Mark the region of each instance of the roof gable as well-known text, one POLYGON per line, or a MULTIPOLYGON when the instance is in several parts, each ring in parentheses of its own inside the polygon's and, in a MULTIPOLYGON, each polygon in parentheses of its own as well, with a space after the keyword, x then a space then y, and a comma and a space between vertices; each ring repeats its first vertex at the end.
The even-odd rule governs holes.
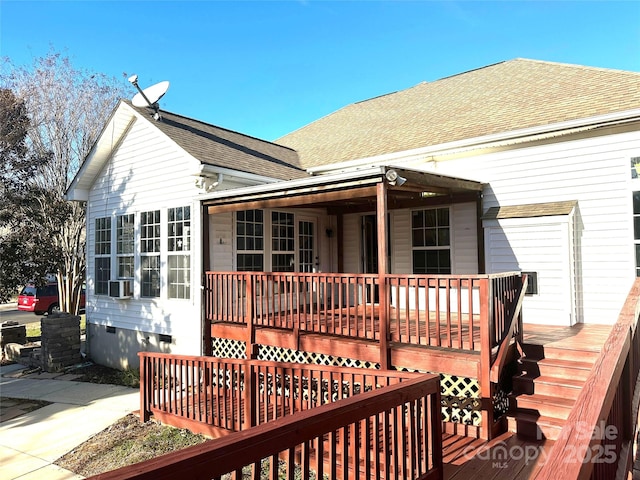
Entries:
POLYGON ((67 192, 67 198, 71 200, 86 200, 90 189, 96 177, 113 154, 135 121, 146 121, 183 150, 187 156, 201 163, 267 179, 282 180, 305 178, 310 175, 299 166, 297 153, 292 149, 165 111, 161 111, 161 120, 154 120, 152 115, 156 112, 150 108, 136 108, 127 100, 121 100, 115 108, 97 140, 78 171, 67 192))
POLYGON ((408 89, 349 105, 277 140, 281 144, 297 149, 301 163, 306 168, 415 149, 505 132, 640 108, 640 73, 522 59, 515 59, 431 82, 424 82, 408 89))

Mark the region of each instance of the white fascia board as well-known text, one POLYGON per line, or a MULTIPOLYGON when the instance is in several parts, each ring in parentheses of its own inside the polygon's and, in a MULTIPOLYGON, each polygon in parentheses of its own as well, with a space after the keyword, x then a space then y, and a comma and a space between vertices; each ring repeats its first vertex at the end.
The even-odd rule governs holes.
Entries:
POLYGON ((64 196, 64 199, 68 201, 88 201, 89 195, 89 190, 85 189, 75 188, 72 189, 71 186, 64 196))
POLYGON ((595 127, 614 122, 619 122, 640 119, 640 108, 630 110, 544 125, 483 136, 398 152, 363 158, 332 164, 308 168, 308 172, 313 175, 334 171, 353 171, 365 166, 383 165, 400 159, 404 161, 421 159, 427 156, 450 154, 476 147, 490 147, 491 144, 524 137, 585 127, 595 127))
POLYGON ((240 183, 248 185, 254 185, 281 182, 283 180, 275 178, 263 176, 218 166, 202 163, 199 162, 199 166, 192 172, 192 175, 197 176, 217 175, 222 174, 228 179, 232 179, 240 183))
POLYGON ((114 150, 129 130, 139 115, 124 102, 121 100, 112 112, 103 129, 85 158, 71 183, 64 194, 67 200, 87 201, 88 197, 88 193, 90 186, 93 182, 93 178, 89 179, 87 177, 91 171, 99 172, 111 156, 114 150), (117 138, 112 136, 118 120, 125 122, 127 124, 121 130, 117 138), (121 108, 128 111, 130 115, 120 118, 118 114, 121 108))
POLYGON ((308 178, 284 181, 281 180, 270 183, 219 191, 198 196, 198 200, 209 200, 220 199, 233 196, 248 195, 271 192, 295 188, 301 188, 349 180, 357 180, 359 176, 360 178, 384 174, 385 170, 384 166, 376 166, 366 169, 361 169, 358 175, 354 176, 354 172, 341 172, 317 176, 312 176, 308 178))

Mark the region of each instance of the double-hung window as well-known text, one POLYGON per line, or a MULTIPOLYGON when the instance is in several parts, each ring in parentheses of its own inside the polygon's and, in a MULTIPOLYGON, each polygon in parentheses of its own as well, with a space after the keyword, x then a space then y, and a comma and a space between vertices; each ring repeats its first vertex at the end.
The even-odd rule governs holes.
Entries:
POLYGON ((264 215, 262 210, 248 210, 236 212, 236 229, 237 271, 264 271, 264 215))
POLYGON ((412 248, 413 274, 451 274, 450 227, 449 207, 437 208, 412 211, 412 248))
POLYGON ((640 191, 636 191, 632 193, 633 197, 633 211, 634 233, 635 262, 636 270, 636 276, 640 277, 640 191))
POLYGON ((634 157, 632 158, 631 159, 631 177, 632 179, 636 179, 640 178, 640 157, 634 157))
POLYGON ((294 216, 292 213, 278 212, 274 211, 272 214, 271 228, 272 232, 272 271, 277 272, 291 272, 295 270, 295 229, 294 216))
POLYGON ((176 299, 190 299, 190 289, 191 273, 190 269, 191 231, 190 206, 187 206, 168 209, 168 297, 176 299))
POLYGON ((160 263, 161 233, 160 210, 153 210, 155 211, 142 212, 140 219, 140 230, 141 248, 140 252, 141 262, 141 297, 160 297, 160 263))
POLYGON ((117 275, 119 279, 130 279, 134 277, 134 248, 135 244, 134 237, 135 232, 134 213, 117 216, 116 241, 117 271, 117 275))
POLYGON ((109 292, 108 288, 111 277, 111 217, 95 218, 95 295, 107 295, 109 292))

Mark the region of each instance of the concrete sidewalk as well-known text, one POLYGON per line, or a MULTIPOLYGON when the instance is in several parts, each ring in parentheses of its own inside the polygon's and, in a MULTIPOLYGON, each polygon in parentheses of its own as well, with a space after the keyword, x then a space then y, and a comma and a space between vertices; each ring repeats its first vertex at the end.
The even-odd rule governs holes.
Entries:
POLYGON ((59 458, 126 415, 139 409, 139 390, 125 387, 47 378, 47 373, 29 378, 15 378, 16 373, 25 367, 21 365, 0 366, 0 397, 48 401, 49 405, 0 423, 0 480, 71 479, 83 478, 52 464, 59 458))

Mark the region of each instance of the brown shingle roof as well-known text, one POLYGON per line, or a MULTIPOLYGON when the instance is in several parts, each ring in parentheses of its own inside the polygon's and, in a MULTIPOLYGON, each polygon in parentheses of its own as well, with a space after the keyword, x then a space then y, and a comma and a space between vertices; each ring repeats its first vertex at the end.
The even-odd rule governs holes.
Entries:
MULTIPOLYGON (((169 112, 161 111, 161 121, 150 120, 156 127, 191 155, 203 163, 283 180, 303 178, 310 176, 300 166, 297 152, 287 147, 262 140, 182 116, 169 112)), ((134 108, 149 118, 153 111, 148 108, 134 108)))
POLYGON ((529 204, 510 206, 490 207, 482 218, 485 220, 518 218, 529 218, 546 216, 567 215, 576 207, 578 201, 565 201, 561 202, 554 202, 534 204, 529 204))
POLYGON ((411 88, 347 106, 277 140, 277 143, 296 149, 305 168, 434 145, 520 129, 626 110, 640 108, 640 73, 522 59, 515 59, 431 82, 421 83, 411 88))

